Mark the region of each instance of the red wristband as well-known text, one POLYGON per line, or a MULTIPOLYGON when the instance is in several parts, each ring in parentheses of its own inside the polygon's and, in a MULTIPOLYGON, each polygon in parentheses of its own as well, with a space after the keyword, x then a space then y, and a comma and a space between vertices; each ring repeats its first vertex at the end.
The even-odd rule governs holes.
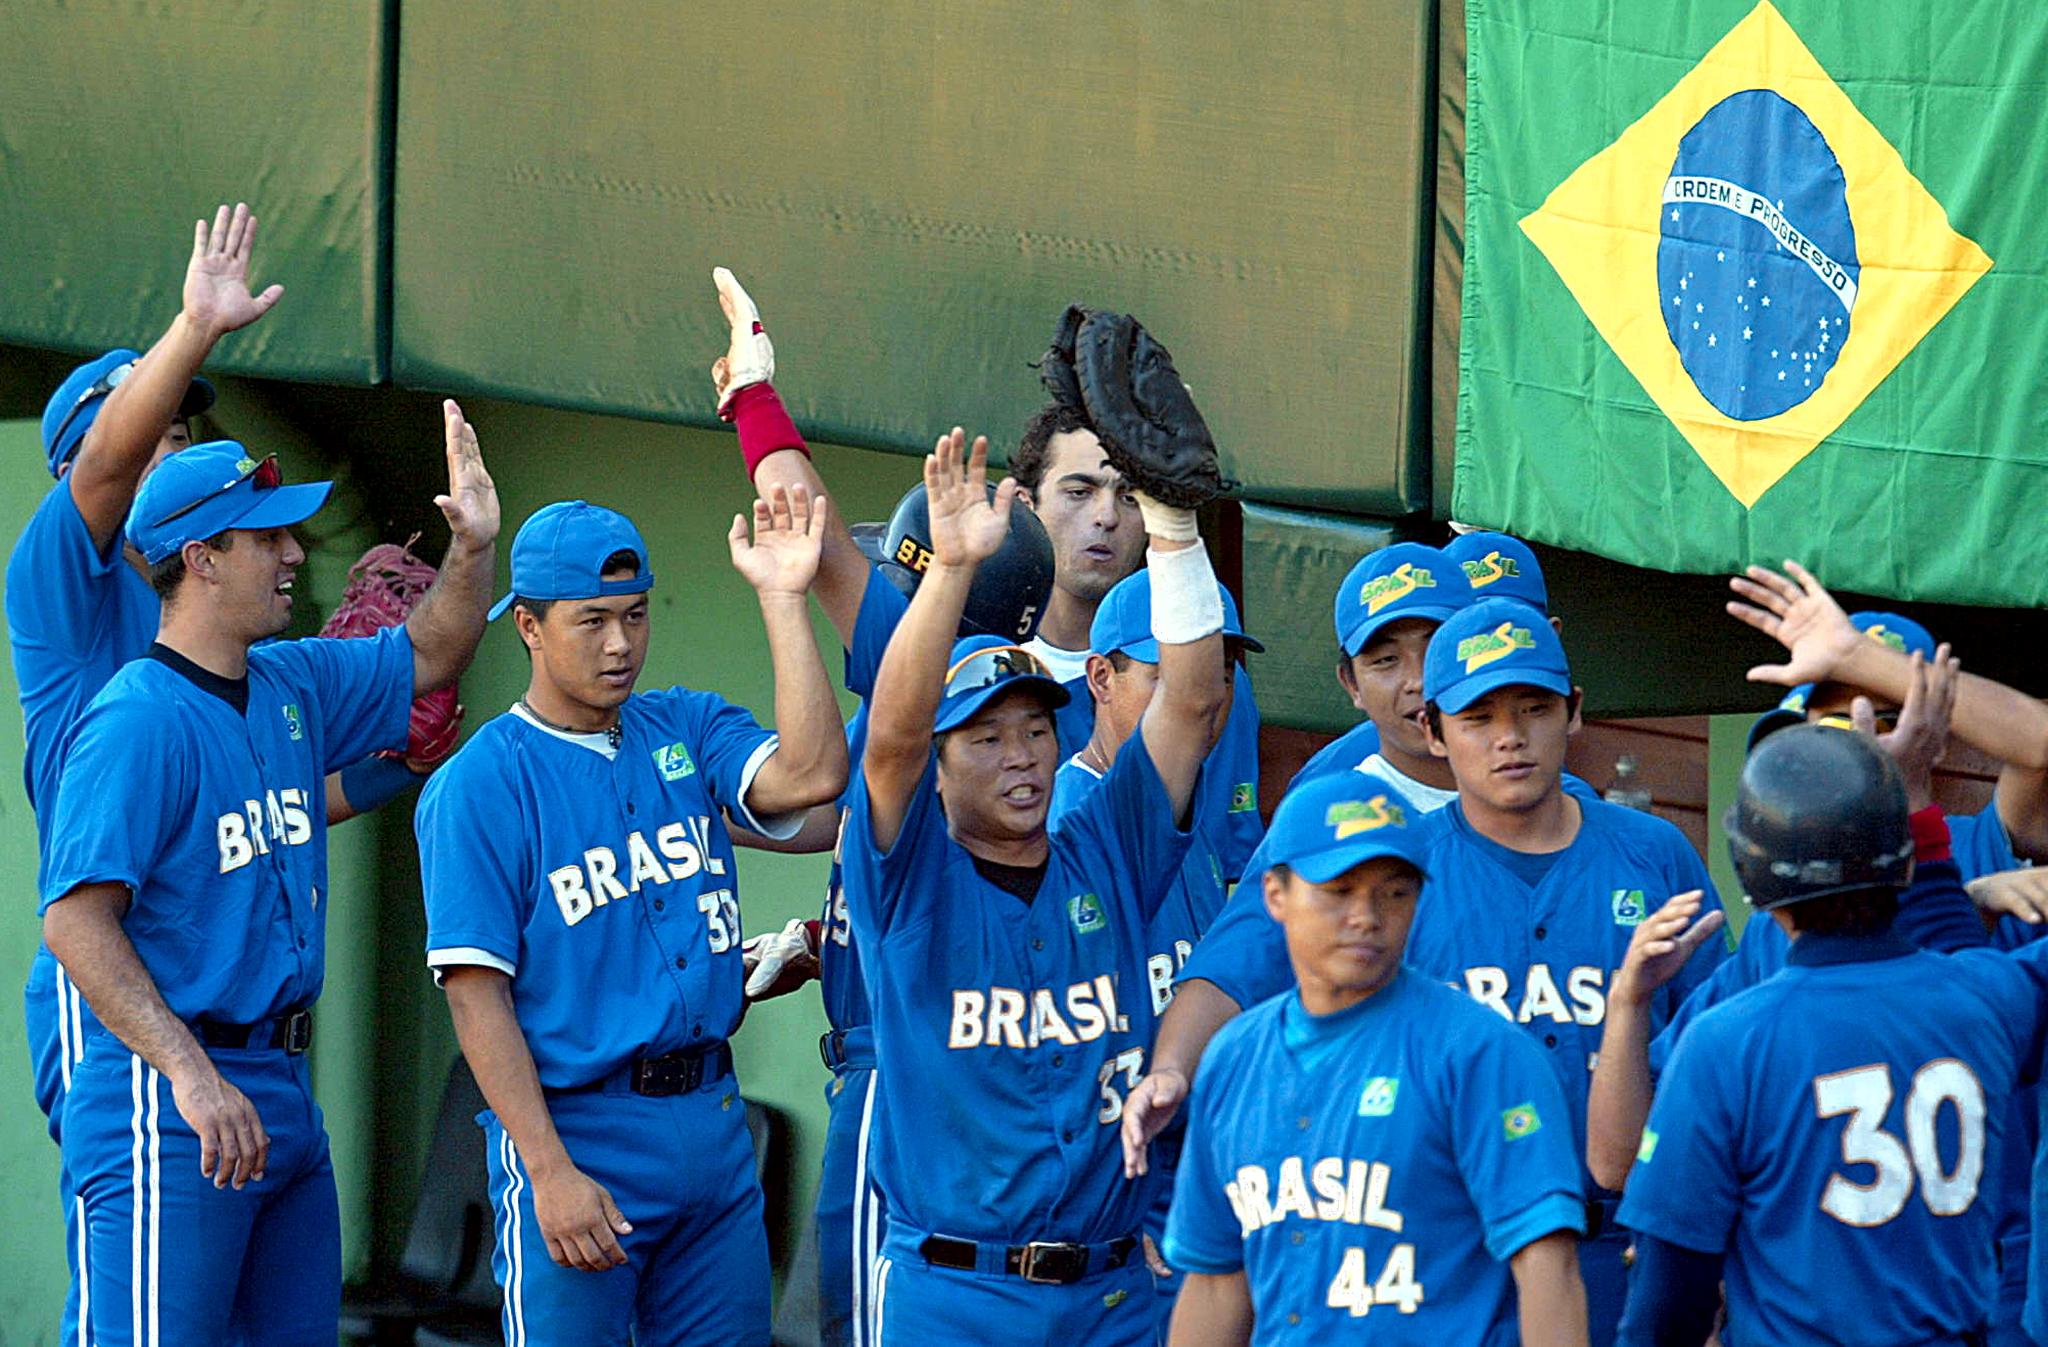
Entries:
POLYGON ((792 449, 810 457, 807 446, 771 384, 765 382, 751 385, 738 391, 721 414, 735 425, 750 483, 762 460, 776 452, 792 449))
POLYGON ((1943 809, 1936 803, 1910 814, 1909 824, 1915 848, 1915 860, 1922 863, 1951 860, 1951 837, 1943 809))
POLYGON ((822 921, 818 919, 813 919, 803 923, 809 951, 814 958, 820 953, 822 946, 822 921))

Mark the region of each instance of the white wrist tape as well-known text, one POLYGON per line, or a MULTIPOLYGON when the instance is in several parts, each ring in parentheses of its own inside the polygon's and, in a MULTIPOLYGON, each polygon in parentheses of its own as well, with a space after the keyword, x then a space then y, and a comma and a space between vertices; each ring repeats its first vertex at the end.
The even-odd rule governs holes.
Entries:
POLYGON ((1144 525, 1149 535, 1171 541, 1193 541, 1199 538, 1195 510, 1164 505, 1142 492, 1134 492, 1144 525))
POLYGON ((1154 637, 1163 644, 1190 644, 1221 631, 1225 623, 1220 588, 1205 550, 1200 545, 1172 551, 1148 549, 1147 559, 1152 601, 1151 631, 1154 637))

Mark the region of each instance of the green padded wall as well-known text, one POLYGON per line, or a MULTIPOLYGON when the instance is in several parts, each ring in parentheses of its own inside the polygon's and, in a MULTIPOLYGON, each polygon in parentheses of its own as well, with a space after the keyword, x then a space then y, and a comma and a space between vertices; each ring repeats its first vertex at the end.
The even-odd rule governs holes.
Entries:
POLYGON ((1393 526, 1383 521, 1355 520, 1248 504, 1243 511, 1243 607, 1247 629, 1265 645, 1266 653, 1249 657, 1263 724, 1335 732, 1349 729, 1360 720, 1336 680, 1337 645, 1332 616, 1332 603, 1341 580, 1360 558, 1398 539, 1393 526))
POLYGON ((1422 307, 1417 251, 1434 157, 1428 135, 1434 19, 1428 5, 1307 0, 1289 6, 1120 0, 1100 5, 1014 0, 939 7, 899 0, 836 7, 772 0, 717 14, 660 0, 614 0, 567 18, 543 0, 452 0, 404 9, 394 217, 394 375, 404 384, 480 391, 574 408, 705 423, 713 411, 705 368, 726 342, 707 273, 731 264, 760 300, 781 354, 780 387, 804 429, 822 441, 912 451, 958 420, 1009 446, 1040 395, 1029 367, 1070 298, 1133 311, 1169 345, 1225 450, 1225 468, 1260 498, 1396 515, 1426 505, 1427 408, 1414 402, 1422 307))
POLYGON ((288 286, 282 305, 256 327, 222 344, 219 369, 334 382, 371 382, 384 376, 381 292, 387 146, 387 0, 152 0, 147 4, 92 0, 8 0, 0 66, 0 340, 76 350, 148 345, 175 315, 194 221, 222 201, 248 200, 258 211, 257 277, 288 286))

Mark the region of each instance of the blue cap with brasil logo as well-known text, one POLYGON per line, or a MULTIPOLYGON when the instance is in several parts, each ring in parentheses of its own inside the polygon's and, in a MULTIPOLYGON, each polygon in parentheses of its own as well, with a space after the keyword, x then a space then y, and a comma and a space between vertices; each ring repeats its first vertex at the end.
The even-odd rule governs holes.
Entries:
POLYGON ((1442 550, 1443 555, 1463 570, 1475 598, 1514 598, 1523 600, 1548 616, 1547 587, 1542 569, 1530 546, 1515 537, 1497 532, 1475 531, 1457 535, 1442 550))
MULTIPOLYGON (((42 438, 53 477, 75 455, 110 394, 131 374, 142 357, 135 351, 123 348, 112 350, 73 369, 48 400, 41 421, 42 438)), ((194 377, 175 415, 185 421, 208 410, 215 402, 215 390, 208 380, 194 377)))
POLYGON ((1285 865, 1311 884, 1329 883, 1362 863, 1381 857, 1395 857, 1426 873, 1426 851, 1417 827, 1420 821, 1397 792, 1367 772, 1339 772, 1301 782, 1288 791, 1276 811, 1262 849, 1272 865, 1285 865))
POLYGON ((1535 686, 1569 698, 1574 687, 1563 647, 1548 622, 1525 602, 1508 598, 1484 599, 1464 609, 1445 622, 1432 636, 1424 661, 1424 699, 1445 713, 1458 713, 1497 687, 1535 686))
POLYGON ((177 553, 187 542, 210 538, 230 529, 255 530, 296 525, 322 508, 332 490, 332 481, 285 486, 273 455, 254 460, 239 442, 216 441, 194 446, 163 460, 142 482, 127 518, 126 536, 151 566, 177 553))
POLYGON ((643 593, 652 589, 654 581, 643 540, 635 525, 622 513, 581 500, 554 502, 534 512, 522 525, 514 541, 511 556, 511 591, 491 606, 488 619, 495 620, 511 607, 515 598, 548 601, 643 593), (634 576, 610 580, 600 578, 606 560, 620 552, 630 552, 637 566, 634 576))
POLYGON ((952 647, 941 700, 935 716, 934 734, 942 734, 958 728, 993 700, 1019 690, 1031 691, 1051 710, 1066 705, 1070 699, 1068 692, 1033 654, 1001 637, 983 634, 959 639, 952 647))
MULTIPOLYGON (((1930 632, 1918 622, 1901 615, 1878 611, 1863 611, 1851 615, 1850 623, 1866 637, 1903 654, 1919 653, 1924 660, 1932 660, 1937 645, 1930 632)), ((1749 732, 1746 748, 1753 750, 1762 739, 1780 729, 1805 722, 1807 707, 1818 685, 1810 683, 1797 686, 1788 692, 1776 707, 1760 716, 1749 732)))
POLYGON ((1356 655, 1380 628, 1407 617, 1441 622, 1471 601, 1472 591, 1461 568, 1437 549, 1416 543, 1396 543, 1366 556, 1352 568, 1338 590, 1334 607, 1335 628, 1345 655, 1356 655))

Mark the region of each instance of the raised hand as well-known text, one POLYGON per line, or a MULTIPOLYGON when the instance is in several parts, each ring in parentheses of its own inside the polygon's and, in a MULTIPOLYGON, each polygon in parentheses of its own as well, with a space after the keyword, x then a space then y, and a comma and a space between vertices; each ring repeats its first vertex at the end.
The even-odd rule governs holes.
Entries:
POLYGON ((1852 724, 1860 732, 1869 735, 1896 761, 1904 780, 1910 810, 1917 811, 1932 803, 1932 771, 1946 749, 1961 663, 1950 656, 1950 645, 1939 644, 1931 664, 1916 651, 1911 654, 1908 691, 1893 731, 1880 734, 1874 708, 1868 697, 1856 696, 1851 705, 1852 724))
POLYGON ((1745 576, 1731 577, 1730 588, 1750 602, 1728 601, 1726 612, 1783 644, 1789 654, 1785 663, 1758 665, 1746 671, 1748 680, 1792 687, 1823 681, 1831 676, 1855 647, 1859 634, 1833 596, 1799 562, 1788 560, 1782 575, 1763 566, 1750 566, 1745 576))
POLYGON ((824 495, 814 497, 800 484, 791 490, 776 486, 767 500, 756 499, 753 506, 752 539, 749 543, 747 520, 736 514, 728 536, 732 564, 762 597, 772 594, 804 595, 816 576, 823 547, 830 504, 824 495))
POLYGON ((433 499, 449 523, 454 542, 474 552, 493 545, 500 529, 500 507, 494 484, 484 464, 476 432, 454 400, 443 401, 445 447, 448 475, 448 492, 433 499))
POLYGON ((994 554, 1002 546, 1010 526, 1010 511, 1019 490, 1014 479, 1003 477, 991 500, 987 487, 987 439, 978 435, 968 452, 963 429, 956 426, 949 434, 941 436, 923 465, 934 563, 955 566, 974 565, 994 554))
POLYGON ((183 314, 211 338, 245 327, 263 316, 281 298, 285 287, 276 283, 253 295, 248 284, 249 263, 258 222, 245 203, 238 203, 232 210, 225 204, 220 205, 210 228, 204 219, 195 222, 195 240, 183 287, 183 314))
POLYGON ((1610 1000, 1646 1006, 1654 992, 1671 981, 1705 940, 1721 928, 1726 914, 1718 907, 1694 921, 1705 897, 1700 889, 1675 895, 1637 926, 1609 992, 1610 1000))
POLYGON ((745 387, 774 380, 775 367, 774 348, 761 322, 758 308, 732 272, 723 266, 713 269, 713 279, 730 331, 728 352, 712 363, 711 374, 721 414, 725 411, 732 397, 745 387))

